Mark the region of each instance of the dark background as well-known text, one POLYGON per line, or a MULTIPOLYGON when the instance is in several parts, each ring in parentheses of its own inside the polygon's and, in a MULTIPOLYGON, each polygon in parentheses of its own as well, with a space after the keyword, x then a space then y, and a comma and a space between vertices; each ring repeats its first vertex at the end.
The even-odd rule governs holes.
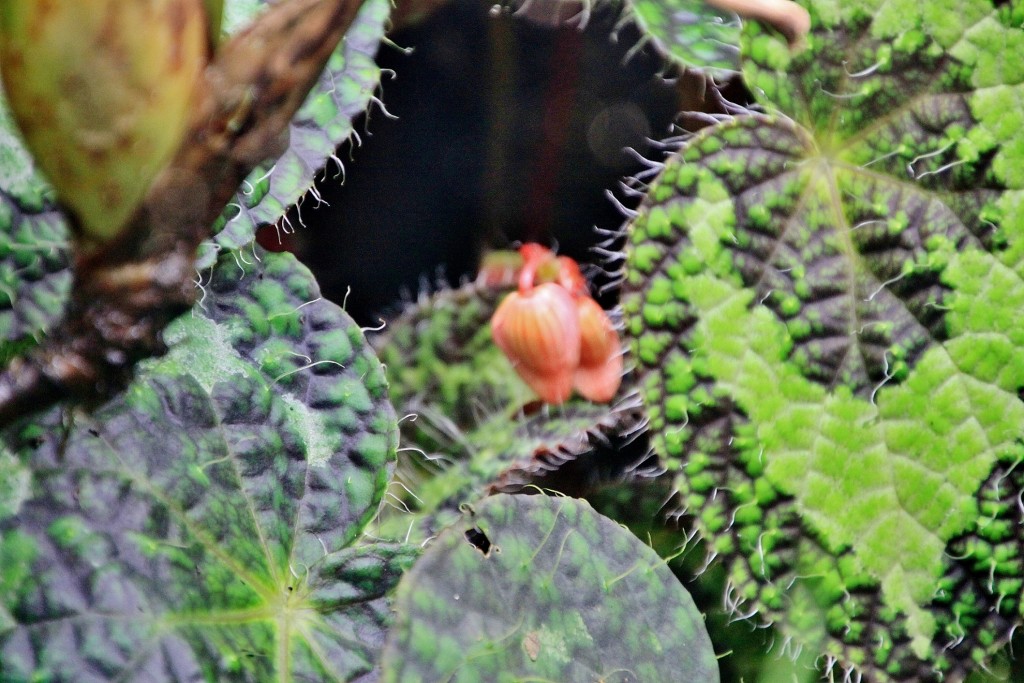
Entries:
POLYGON ((604 192, 644 166, 622 148, 629 146, 650 157, 659 155, 646 141, 667 136, 677 108, 676 87, 660 71, 665 66, 648 46, 626 60, 626 53, 637 45, 638 35, 632 26, 619 28, 616 40, 610 37, 620 16, 613 12, 592 16, 585 30, 544 26, 473 1, 454 0, 416 26, 390 34, 393 45, 382 45, 377 61, 385 71, 381 98, 391 118, 378 108, 355 124, 363 144, 339 151, 346 164, 345 181, 331 173, 318 185, 326 205, 306 201, 293 247, 314 272, 326 296, 340 302, 351 287, 346 309, 362 324, 372 324, 401 298, 435 286, 439 278, 452 283, 473 273, 482 247, 504 247, 517 240, 540 241, 585 263, 600 260, 589 248, 604 238, 593 229, 617 230, 624 218, 604 192))

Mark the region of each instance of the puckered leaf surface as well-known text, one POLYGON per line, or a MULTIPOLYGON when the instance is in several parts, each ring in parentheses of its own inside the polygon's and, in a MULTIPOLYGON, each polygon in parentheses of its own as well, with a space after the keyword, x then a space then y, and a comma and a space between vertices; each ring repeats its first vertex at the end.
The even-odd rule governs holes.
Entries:
POLYGON ((1024 549, 1014 497, 1024 482, 1014 468, 1024 456, 1024 329, 1018 323, 1024 304, 1024 120, 1024 17, 1018 2, 996 8, 986 2, 957 3, 956 7, 901 2, 815 3, 809 7, 814 25, 804 50, 792 53, 782 38, 751 24, 744 33, 744 76, 768 113, 738 117, 704 130, 683 147, 652 186, 631 231, 625 306, 657 448, 670 466, 696 525, 730 566, 740 613, 758 612, 798 633, 810 613, 826 614, 827 653, 881 680, 909 680, 968 669, 1005 639, 1019 617, 1024 549))
POLYGON ((389 612, 384 596, 414 555, 403 545, 354 543, 381 501, 397 442, 397 428, 382 369, 357 327, 338 307, 321 299, 311 275, 290 256, 268 255, 242 272, 230 254, 219 262, 201 305, 169 329, 173 349, 166 358, 148 362, 125 394, 90 415, 53 413, 7 432, 0 460, 0 492, 13 492, 14 503, 0 506, 0 652, 4 680, 89 681, 332 681, 373 680, 389 612))
POLYGON ((461 520, 438 537, 399 586, 396 601, 397 617, 383 656, 385 681, 669 681, 711 683, 719 680, 716 657, 699 612, 690 597, 656 553, 623 528, 577 499, 498 495, 471 506, 461 520))
POLYGON ((70 253, 65 222, 57 209, 53 192, 34 170, 34 163, 15 132, 15 125, 5 103, 0 100, 0 343, 0 362, 5 363, 27 344, 34 344, 33 336, 45 329, 60 313, 70 285, 70 253))

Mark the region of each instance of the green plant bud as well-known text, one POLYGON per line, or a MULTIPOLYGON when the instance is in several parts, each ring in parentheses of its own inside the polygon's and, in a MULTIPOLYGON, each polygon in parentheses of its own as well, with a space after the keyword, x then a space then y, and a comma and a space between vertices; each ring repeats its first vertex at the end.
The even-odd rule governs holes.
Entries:
POLYGON ((75 217, 85 248, 107 241, 119 233, 144 196, 152 181, 178 148, 185 130, 191 96, 207 59, 207 19, 201 0, 83 0, 52 2, 33 0, 6 0, 0 4, 0 69, 10 106, 30 151, 66 206, 75 217))

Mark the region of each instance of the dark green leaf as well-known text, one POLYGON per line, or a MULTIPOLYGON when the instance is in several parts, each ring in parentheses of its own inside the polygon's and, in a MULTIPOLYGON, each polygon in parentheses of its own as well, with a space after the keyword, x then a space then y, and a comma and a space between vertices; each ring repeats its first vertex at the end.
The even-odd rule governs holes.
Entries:
POLYGON ((245 266, 235 254, 222 257, 196 310, 168 329, 173 348, 166 358, 148 362, 124 395, 89 416, 54 413, 5 435, 22 471, 4 466, 10 456, 0 456, 0 484, 9 488, 30 472, 31 491, 15 510, 0 515, 0 649, 4 680, 89 681, 128 680, 334 681, 371 680, 389 615, 385 594, 414 555, 405 545, 354 545, 381 502, 398 434, 382 369, 356 325, 338 307, 321 299, 312 276, 289 255, 263 255, 261 262, 245 266))
POLYGON ((487 411, 514 404, 520 405, 531 400, 534 395, 519 378, 491 338, 489 322, 498 303, 511 290, 470 284, 455 290, 443 289, 431 295, 421 297, 388 323, 384 336, 374 342, 388 370, 394 404, 415 406, 428 403, 464 430, 478 423, 480 409, 487 411))
POLYGON ((702 619, 690 597, 656 553, 619 525, 593 511, 587 503, 569 498, 497 495, 469 508, 462 519, 436 539, 400 584, 397 596, 397 618, 384 652, 384 681, 665 681, 711 683, 719 679, 716 659, 702 619))
POLYGON ((33 338, 53 322, 60 313, 70 285, 70 252, 64 219, 57 209, 53 191, 35 170, 34 162, 23 147, 5 103, 0 99, 0 363, 4 364, 27 347, 34 344, 33 338))

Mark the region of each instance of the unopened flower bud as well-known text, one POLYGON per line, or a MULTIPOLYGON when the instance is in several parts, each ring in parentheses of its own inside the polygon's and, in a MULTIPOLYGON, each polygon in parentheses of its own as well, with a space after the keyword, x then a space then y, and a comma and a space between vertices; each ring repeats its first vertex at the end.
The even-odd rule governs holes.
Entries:
POLYGON ((525 292, 512 292, 499 306, 492 319, 492 335, 496 343, 510 360, 519 376, 547 403, 560 404, 568 398, 572 391, 574 374, 578 367, 580 355, 580 322, 576 304, 570 294, 558 284, 546 283, 525 292))
POLYGON ((519 253, 525 262, 539 263, 549 260, 554 260, 555 256, 553 252, 548 248, 534 242, 528 242, 521 245, 519 249, 519 253))

